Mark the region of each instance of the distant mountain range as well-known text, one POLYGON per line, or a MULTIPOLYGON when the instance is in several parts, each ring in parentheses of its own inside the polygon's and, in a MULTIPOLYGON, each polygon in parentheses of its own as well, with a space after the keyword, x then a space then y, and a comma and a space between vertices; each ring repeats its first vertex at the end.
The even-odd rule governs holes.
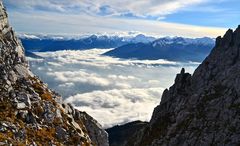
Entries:
POLYGON ((200 62, 207 56, 214 45, 214 39, 206 37, 191 39, 193 38, 173 37, 167 37, 156 39, 155 37, 147 36, 140 34, 133 36, 127 36, 95 35, 85 36, 71 37, 51 35, 28 35, 24 34, 19 36, 26 50, 27 56, 34 57, 34 56, 31 52, 43 52, 65 50, 83 50, 97 48, 103 49, 116 48, 112 50, 103 54, 103 55, 115 57, 119 58, 132 59, 139 59, 143 60, 146 59, 151 60, 164 59, 174 61, 187 61, 200 62))
POLYGON ((66 37, 62 36, 34 35, 30 35, 22 34, 24 35, 19 35, 23 45, 27 51, 33 52, 34 51, 44 52, 49 51, 70 50, 81 50, 97 48, 105 49, 114 48, 131 43, 138 43, 140 42, 145 43, 149 43, 155 40, 157 38, 146 36, 141 34, 134 36, 123 37, 119 36, 98 35, 85 36, 81 37, 66 37))
POLYGON ((169 37, 164 37, 166 38, 161 38, 149 43, 132 43, 121 46, 103 54, 104 55, 116 57, 130 59, 128 58, 143 59, 155 60, 158 59, 164 59, 174 61, 188 61, 199 62, 203 60, 210 52, 214 45, 214 39, 208 38, 207 37, 194 39, 178 37, 171 38, 169 37))

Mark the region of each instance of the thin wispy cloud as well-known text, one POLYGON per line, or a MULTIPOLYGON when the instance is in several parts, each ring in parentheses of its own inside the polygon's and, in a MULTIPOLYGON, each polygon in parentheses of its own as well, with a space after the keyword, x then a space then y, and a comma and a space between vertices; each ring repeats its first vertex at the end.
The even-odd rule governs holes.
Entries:
POLYGON ((16 8, 27 10, 54 11, 66 13, 70 13, 74 12, 78 14, 83 13, 95 14, 106 15, 111 15, 120 16, 124 15, 131 14, 135 16, 144 17, 152 16, 157 17, 161 17, 165 15, 173 13, 181 9, 186 7, 203 3, 208 1, 206 0, 147 0, 149 1, 143 0, 134 1, 128 0, 115 1, 109 0, 34 0, 28 1, 30 0, 23 0, 19 1, 13 0, 8 0, 8 4, 13 7, 16 8))
MULTIPOLYGON (((226 28, 221 26, 224 22, 214 24, 213 21, 223 15, 216 14, 217 10, 226 14, 226 10, 231 9, 228 7, 222 11, 221 5, 226 3, 225 0, 215 2, 208 0, 137 0, 139 1, 131 0, 118 0, 114 1, 108 0, 23 0, 19 1, 13 0, 4 1, 9 13, 11 23, 18 32, 35 33, 49 33, 54 34, 58 33, 65 34, 85 34, 121 32, 137 31, 146 34, 162 36, 174 36, 197 37, 209 36, 210 37, 216 37, 224 34, 226 28), (208 15, 203 11, 199 10, 208 10, 208 15)), ((230 7, 234 10, 239 10, 235 7, 230 7)), ((235 24, 232 20, 231 25, 235 24)), ((236 19, 237 21, 237 17, 233 17, 236 19)), ((225 22, 226 24, 231 22, 225 22)))
POLYGON ((11 24, 12 22, 18 32, 38 33, 63 34, 89 34, 104 33, 127 32, 134 31, 143 33, 148 35, 167 36, 175 36, 198 37, 202 37, 207 36, 212 37, 216 37, 223 34, 227 30, 223 28, 213 27, 203 27, 199 26, 189 25, 159 21, 140 19, 129 19, 110 17, 100 17, 83 14, 80 15, 72 14, 71 15, 67 14, 51 13, 51 14, 44 12, 38 13, 32 12, 34 13, 24 15, 18 12, 11 12, 10 15, 11 24))

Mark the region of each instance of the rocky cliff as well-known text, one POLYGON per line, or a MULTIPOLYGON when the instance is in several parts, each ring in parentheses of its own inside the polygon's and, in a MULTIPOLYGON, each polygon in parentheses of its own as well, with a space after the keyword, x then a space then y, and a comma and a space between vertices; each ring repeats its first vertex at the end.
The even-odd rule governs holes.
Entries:
POLYGON ((62 98, 56 93, 52 91, 34 75, 30 71, 24 54, 24 50, 20 42, 9 25, 6 11, 1 0, 0 2, 0 145, 42 145, 46 146, 49 145, 75 145, 88 146, 92 145, 101 146, 108 146, 107 134, 96 121, 88 115, 73 108, 70 104, 66 104, 62 102, 62 98))
POLYGON ((160 105, 155 108, 150 123, 144 128, 138 131, 128 142, 127 146, 163 146, 167 145, 171 146, 184 145, 221 145, 232 146, 240 144, 240 64, 240 25, 235 31, 231 30, 228 30, 224 37, 218 37, 216 40, 216 44, 210 54, 196 70, 193 74, 185 73, 184 68, 177 76, 174 84, 170 89, 166 89, 163 94, 160 105))

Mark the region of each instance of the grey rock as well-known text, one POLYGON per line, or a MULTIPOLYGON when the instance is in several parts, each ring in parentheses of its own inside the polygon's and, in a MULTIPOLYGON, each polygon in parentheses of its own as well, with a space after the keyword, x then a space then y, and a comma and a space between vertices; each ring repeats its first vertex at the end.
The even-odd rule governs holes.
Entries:
POLYGON ((32 73, 29 72, 31 71, 27 70, 29 69, 22 65, 16 65, 15 68, 16 69, 18 74, 23 77, 28 78, 26 77, 32 76, 33 77, 32 73))
POLYGON ((57 127, 56 130, 56 135, 58 139, 63 140, 67 140, 68 139, 68 135, 66 131, 66 130, 61 127, 57 127))
POLYGON ((0 125, 0 132, 4 132, 8 130, 7 129, 9 126, 4 122, 3 121, 0 125))
POLYGON ((21 119, 25 119, 27 117, 28 111, 26 110, 19 110, 17 114, 17 117, 21 119))
POLYGON ((80 115, 80 120, 81 118, 88 131, 89 135, 91 139, 94 143, 95 144, 99 146, 109 146, 108 139, 108 133, 104 130, 103 129, 99 123, 89 115, 87 113, 78 111, 79 110, 75 110, 75 113, 79 113, 74 115, 76 119, 79 118, 78 116, 80 115))
POLYGON ((16 109, 21 110, 22 109, 26 109, 27 107, 27 105, 23 102, 19 103, 16 103, 16 109))
POLYGON ((0 132, 4 132, 8 130, 7 129, 6 127, 1 125, 0 128, 0 132))
POLYGON ((61 112, 58 108, 56 111, 56 117, 61 119, 62 117, 61 112))
MULTIPOLYGON (((29 66, 24 53, 24 49, 20 41, 16 36, 11 26, 9 25, 6 10, 3 5, 2 0, 0 0, 0 96, 1 112, 0 133, 5 135, 6 131, 13 134, 13 137, 0 137, 5 140, 0 142, 0 145, 15 145, 17 140, 21 144, 30 145, 34 146, 38 144, 43 145, 66 145, 82 145, 83 143, 87 145, 93 145, 93 141, 86 131, 86 127, 81 118, 77 120, 74 119, 75 114, 75 110, 73 106, 69 104, 65 104, 63 109, 62 102, 62 97, 48 88, 46 84, 45 84, 29 70, 29 66), (46 139, 45 139, 40 135, 46 136, 46 139), (73 140, 76 143, 72 143, 73 140)), ((97 141, 104 141, 108 142, 107 137, 99 137, 100 133, 92 135, 92 139, 105 138, 97 141)), ((99 130, 94 132, 100 132, 104 131, 103 129, 99 130)), ((95 122, 90 124, 94 126, 95 122)), ((96 126, 100 128, 98 124, 96 126)))
POLYGON ((30 95, 25 93, 20 93, 17 95, 17 100, 20 102, 26 103, 24 104, 30 108, 31 106, 30 95))
POLYGON ((239 84, 240 74, 240 25, 235 31, 231 30, 227 31, 223 38, 219 37, 216 40, 216 45, 213 49, 210 54, 196 70, 192 75, 185 73, 184 69, 177 75, 173 86, 166 90, 163 93, 160 105, 155 108, 150 123, 145 128, 134 134, 131 140, 126 143, 126 146, 148 146, 171 145, 177 145, 181 146, 188 145, 240 145, 240 136, 238 131, 240 130, 240 122, 240 104, 239 100, 240 94, 240 88, 239 84))
POLYGON ((20 129, 15 133, 15 137, 19 140, 25 140, 26 138, 26 133, 25 129, 20 129))
POLYGON ((28 114, 27 114, 25 119, 26 121, 26 123, 31 124, 37 124, 36 118, 32 112, 28 112, 28 114))
POLYGON ((17 79, 17 75, 12 71, 11 70, 8 77, 11 82, 15 83, 17 79))

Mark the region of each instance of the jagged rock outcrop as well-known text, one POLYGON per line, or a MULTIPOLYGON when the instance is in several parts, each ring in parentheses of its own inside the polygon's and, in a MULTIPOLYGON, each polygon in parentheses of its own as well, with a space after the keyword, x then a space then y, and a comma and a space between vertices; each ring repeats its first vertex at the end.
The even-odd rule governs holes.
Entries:
POLYGON ((20 42, 16 37, 12 29, 9 25, 6 11, 1 0, 0 3, 0 145, 30 145, 34 146, 39 145, 71 145, 88 146, 92 145, 103 146, 108 146, 107 134, 95 120, 85 113, 83 113, 73 108, 70 104, 66 104, 62 102, 62 98, 56 93, 52 91, 34 75, 30 71, 24 54, 24 50, 20 42))
POLYGON ((174 84, 170 89, 166 89, 163 94, 160 105, 155 108, 150 123, 144 128, 140 130, 128 141, 127 146, 167 146, 208 145, 222 145, 227 146, 240 145, 240 65, 240 58, 239 54, 240 46, 240 25, 235 31, 231 30, 227 31, 223 38, 219 37, 216 40, 216 45, 213 49, 210 54, 196 70, 192 75, 185 73, 184 69, 177 76, 174 84))
POLYGON ((79 112, 80 118, 76 118, 82 121, 85 126, 88 130, 88 133, 92 141, 98 146, 106 146, 110 145, 108 143, 108 133, 104 130, 103 130, 101 125, 98 122, 85 112, 79 112))

